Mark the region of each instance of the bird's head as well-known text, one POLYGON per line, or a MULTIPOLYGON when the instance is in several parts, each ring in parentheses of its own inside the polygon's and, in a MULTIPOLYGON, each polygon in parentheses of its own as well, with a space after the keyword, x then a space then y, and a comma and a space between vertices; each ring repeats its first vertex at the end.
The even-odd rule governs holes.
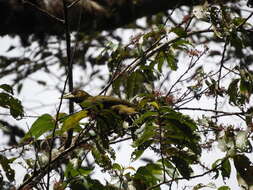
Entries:
POLYGON ((75 89, 75 90, 71 92, 64 95, 63 94, 63 99, 70 99, 77 103, 80 103, 87 99, 89 97, 91 97, 91 95, 84 91, 83 90, 75 89))

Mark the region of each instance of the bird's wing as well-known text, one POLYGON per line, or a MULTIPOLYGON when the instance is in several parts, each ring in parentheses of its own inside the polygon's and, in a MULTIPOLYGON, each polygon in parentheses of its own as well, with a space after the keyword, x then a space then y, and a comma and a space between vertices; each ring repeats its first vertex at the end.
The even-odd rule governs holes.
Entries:
POLYGON ((101 104, 105 106, 106 107, 110 107, 116 105, 123 104, 121 105, 133 106, 132 104, 128 102, 128 101, 113 97, 109 96, 94 96, 96 97, 91 97, 86 100, 92 102, 93 102, 97 104, 101 104))

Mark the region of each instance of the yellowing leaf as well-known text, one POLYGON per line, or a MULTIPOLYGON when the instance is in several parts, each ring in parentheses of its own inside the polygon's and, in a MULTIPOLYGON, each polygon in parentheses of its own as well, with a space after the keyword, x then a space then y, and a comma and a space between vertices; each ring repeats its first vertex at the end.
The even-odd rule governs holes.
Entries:
POLYGON ((158 109, 159 109, 159 104, 158 106, 157 102, 153 101, 153 102, 148 103, 155 108, 158 109))
POLYGON ((75 113, 67 118, 64 122, 62 128, 63 131, 66 131, 70 129, 75 128, 78 123, 81 119, 86 118, 88 115, 88 111, 84 110, 82 110, 82 111, 75 113))

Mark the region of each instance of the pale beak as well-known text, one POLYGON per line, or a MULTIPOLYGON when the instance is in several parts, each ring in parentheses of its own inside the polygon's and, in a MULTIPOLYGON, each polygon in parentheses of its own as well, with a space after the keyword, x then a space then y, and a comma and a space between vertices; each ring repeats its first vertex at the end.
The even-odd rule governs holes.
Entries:
POLYGON ((64 94, 62 98, 65 99, 71 99, 76 97, 71 93, 67 93, 65 94, 64 94))

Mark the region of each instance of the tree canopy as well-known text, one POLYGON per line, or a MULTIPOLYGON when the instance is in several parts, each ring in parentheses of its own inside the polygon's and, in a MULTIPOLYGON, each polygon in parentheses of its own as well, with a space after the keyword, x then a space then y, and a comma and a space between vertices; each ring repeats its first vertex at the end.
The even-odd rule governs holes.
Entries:
POLYGON ((17 189, 21 190, 36 189, 111 190, 150 189, 193 189, 210 188, 222 190, 235 189, 226 183, 233 177, 237 177, 238 185, 246 189, 253 189, 252 146, 252 126, 253 109, 252 102, 253 84, 252 57, 253 40, 252 15, 252 1, 235 0, 231 1, 223 0, 205 1, 129 0, 51 0, 45 1, 29 0, 17 1, 0 0, 1 30, 0 35, 20 38, 20 44, 13 44, 0 58, 0 77, 10 82, 0 84, 0 120, 0 124, 3 135, 9 137, 0 150, 0 189, 17 189), (51 89, 61 98, 55 100, 50 96, 40 101, 43 107, 50 101, 55 101, 51 112, 34 115, 18 95, 27 90, 32 98, 33 89, 39 87, 44 90, 51 89), (207 176, 210 181, 196 183, 192 180, 207 176), (129 163, 119 163, 119 157, 130 156, 129 163), (21 179, 16 177, 19 173, 16 167, 22 167, 25 172, 21 179), (7 52, 22 51, 23 55, 9 56, 7 52), (206 153, 211 155, 207 164, 203 158, 206 153), (102 173, 108 176, 107 181, 98 175, 102 173), (33 80, 33 86, 27 86, 27 80, 33 80), (119 154, 118 147, 131 151, 124 151, 119 154), (66 109, 64 98, 70 99, 66 109), (50 82, 44 76, 49 76, 54 79, 50 82), (221 181, 223 185, 218 185, 215 181, 221 181), (89 94, 81 90, 90 90, 89 94))

